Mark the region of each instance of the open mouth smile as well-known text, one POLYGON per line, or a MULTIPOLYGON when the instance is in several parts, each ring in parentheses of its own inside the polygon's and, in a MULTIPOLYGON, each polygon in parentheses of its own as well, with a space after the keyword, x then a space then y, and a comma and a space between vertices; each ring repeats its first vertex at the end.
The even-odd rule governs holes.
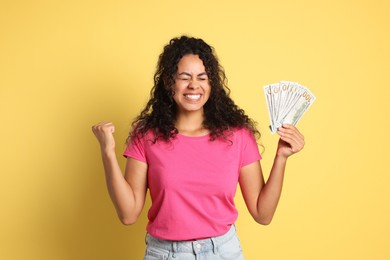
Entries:
POLYGON ((197 101, 200 100, 201 96, 201 94, 184 94, 184 97, 189 100, 193 101, 197 101))

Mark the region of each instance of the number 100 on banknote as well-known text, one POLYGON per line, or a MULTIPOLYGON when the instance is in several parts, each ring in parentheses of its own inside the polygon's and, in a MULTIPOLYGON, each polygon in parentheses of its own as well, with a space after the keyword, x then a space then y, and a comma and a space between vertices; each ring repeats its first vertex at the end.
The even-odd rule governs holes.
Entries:
POLYGON ((282 126, 282 124, 291 124, 295 126, 304 114, 313 103, 316 98, 310 91, 307 87, 301 85, 295 82, 284 81, 280 81, 279 83, 270 84, 263 87, 264 92, 268 109, 270 120, 270 129, 272 133, 276 132, 278 128, 282 126))

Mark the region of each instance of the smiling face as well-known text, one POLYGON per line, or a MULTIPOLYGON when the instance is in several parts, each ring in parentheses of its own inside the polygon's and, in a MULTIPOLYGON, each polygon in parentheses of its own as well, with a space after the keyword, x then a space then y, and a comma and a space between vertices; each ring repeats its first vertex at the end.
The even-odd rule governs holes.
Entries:
POLYGON ((196 112, 203 112, 203 107, 209 98, 210 94, 211 88, 209 81, 203 62, 198 55, 188 54, 180 58, 176 75, 175 74, 174 94, 173 98, 177 104, 179 113, 196 112))

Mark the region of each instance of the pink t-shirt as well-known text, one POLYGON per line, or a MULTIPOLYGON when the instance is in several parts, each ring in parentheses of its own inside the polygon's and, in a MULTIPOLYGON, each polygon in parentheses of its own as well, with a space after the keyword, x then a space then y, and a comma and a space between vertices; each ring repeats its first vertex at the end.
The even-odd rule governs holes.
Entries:
POLYGON ((213 141, 209 140, 209 135, 197 137, 190 137, 179 134, 169 142, 159 141, 154 144, 152 142, 154 136, 150 133, 140 140, 129 144, 124 153, 124 157, 130 157, 148 164, 148 182, 152 203, 148 213, 148 220, 147 230, 152 236, 167 240, 186 240, 206 238, 225 234, 236 220, 238 215, 234 202, 234 198, 238 182, 240 168, 261 159, 256 141, 252 134, 246 129, 238 129, 229 138, 230 142, 218 139, 213 141))

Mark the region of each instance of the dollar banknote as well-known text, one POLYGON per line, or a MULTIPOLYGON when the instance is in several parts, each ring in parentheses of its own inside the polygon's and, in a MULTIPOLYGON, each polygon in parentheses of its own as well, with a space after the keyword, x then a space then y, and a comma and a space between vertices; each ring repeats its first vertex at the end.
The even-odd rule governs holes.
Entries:
POLYGON ((289 124, 296 125, 303 115, 313 103, 316 98, 312 92, 306 87, 295 82, 281 81, 280 82, 264 86, 263 88, 270 119, 270 129, 272 133, 275 133, 279 127, 286 123, 289 124))

